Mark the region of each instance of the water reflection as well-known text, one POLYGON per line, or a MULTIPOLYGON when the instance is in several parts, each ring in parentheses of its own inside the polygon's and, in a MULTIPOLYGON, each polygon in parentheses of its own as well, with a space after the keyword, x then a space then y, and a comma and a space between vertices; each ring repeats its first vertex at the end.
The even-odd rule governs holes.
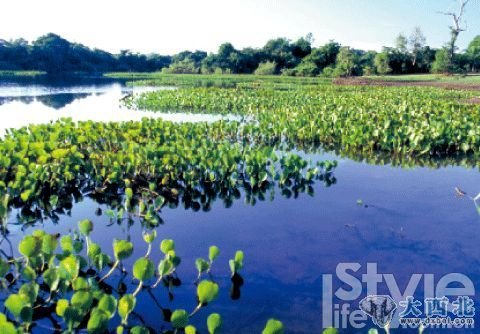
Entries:
POLYGON ((76 100, 85 98, 93 94, 89 93, 64 93, 60 94, 51 95, 31 96, 5 97, 0 97, 0 105, 16 102, 20 102, 27 105, 37 102, 39 102, 45 106, 50 108, 57 109, 61 109, 72 103, 76 100))
POLYGON ((30 80, 15 82, 0 80, 0 116, 2 120, 0 124, 0 137, 9 129, 16 129, 33 124, 44 124, 57 121, 63 118, 69 118, 75 121, 85 121, 89 120, 103 122, 138 121, 145 117, 150 118, 161 118, 165 120, 176 122, 212 122, 220 120, 238 120, 236 116, 227 116, 204 114, 174 113, 157 113, 145 111, 131 110, 121 105, 120 100, 126 96, 139 94, 149 91, 161 89, 177 89, 173 87, 126 87, 123 82, 84 79, 79 81, 48 81, 42 84, 44 79, 34 79, 41 82, 30 80))

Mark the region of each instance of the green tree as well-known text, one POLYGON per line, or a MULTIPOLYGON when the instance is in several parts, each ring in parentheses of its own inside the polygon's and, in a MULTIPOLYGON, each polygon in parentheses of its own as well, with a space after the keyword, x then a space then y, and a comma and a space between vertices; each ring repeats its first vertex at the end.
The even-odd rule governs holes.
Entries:
POLYGON ((336 59, 335 76, 352 76, 358 65, 358 57, 356 53, 352 49, 348 47, 341 47, 336 59))
POLYGON ((475 72, 480 70, 480 35, 477 35, 469 44, 466 52, 469 59, 470 64, 470 68, 472 72, 475 72))
POLYGON ((384 52, 380 53, 379 53, 375 56, 374 61, 375 69, 378 74, 383 75, 387 74, 391 72, 391 69, 389 65, 389 57, 388 53, 384 52))
POLYGON ((412 56, 412 64, 414 68, 417 64, 418 59, 423 60, 424 56, 423 52, 425 51, 426 39, 420 27, 416 26, 414 29, 408 40, 412 56))
POLYGON ((313 36, 310 32, 307 36, 299 38, 297 41, 292 44, 292 53, 295 57, 299 58, 303 58, 310 54, 312 50, 313 36))
POLYGON ((452 71, 452 65, 450 55, 450 50, 447 48, 443 48, 439 50, 438 50, 435 55, 435 60, 432 65, 432 72, 437 73, 447 73, 452 71))
POLYGON ((296 57, 293 53, 293 47, 289 40, 285 38, 277 38, 268 41, 262 50, 265 56, 265 60, 277 63, 277 69, 280 70, 284 68, 291 68, 295 67, 299 63, 301 59, 296 57))
POLYGON ((256 69, 254 73, 257 75, 272 75, 276 74, 277 70, 277 64, 273 63, 275 62, 270 62, 266 61, 268 62, 263 62, 259 64, 258 68, 256 69))

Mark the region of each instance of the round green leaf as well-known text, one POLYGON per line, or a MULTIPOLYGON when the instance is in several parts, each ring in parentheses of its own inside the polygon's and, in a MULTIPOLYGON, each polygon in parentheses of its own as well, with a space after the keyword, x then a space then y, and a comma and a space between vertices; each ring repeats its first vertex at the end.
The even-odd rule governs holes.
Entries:
POLYGON ((190 325, 189 325, 187 326, 186 326, 184 330, 185 332, 185 334, 197 334, 196 328, 194 326, 190 325))
POLYGON ((70 235, 66 235, 60 238, 60 244, 63 251, 68 253, 72 253, 74 252, 73 241, 71 236, 70 235))
POLYGON ((161 251, 165 254, 169 253, 170 251, 174 251, 175 249, 175 244, 173 240, 169 239, 163 239, 160 246, 161 251))
POLYGON ((114 296, 110 295, 104 294, 100 299, 98 303, 98 308, 102 310, 108 314, 110 319, 114 315, 117 307, 117 300, 114 296))
POLYGON ((124 240, 119 240, 115 239, 113 242, 113 246, 114 254, 115 258, 119 260, 123 260, 129 257, 130 257, 133 252, 133 245, 131 242, 124 240))
POLYGON ((42 238, 42 251, 45 255, 46 254, 50 255, 54 253, 57 247, 57 238, 53 235, 49 234, 45 234, 42 238))
POLYGON ((78 275, 80 267, 80 263, 77 257, 73 255, 69 255, 61 261, 60 262, 59 267, 59 271, 60 277, 67 280, 71 280, 75 279, 78 275))
POLYGON ((16 318, 19 319, 23 308, 29 305, 29 302, 28 297, 18 294, 12 294, 5 300, 4 305, 11 314, 16 318))
POLYGON ((84 311, 88 311, 92 305, 93 299, 92 293, 87 291, 79 291, 74 293, 71 299, 71 305, 75 307, 84 311))
POLYGON ((171 318, 171 322, 173 327, 177 329, 185 328, 188 324, 189 319, 189 315, 185 310, 181 309, 180 310, 176 310, 172 313, 171 318))
POLYGON ((137 280, 141 281, 145 281, 153 277, 155 272, 155 270, 153 262, 147 258, 143 257, 141 258, 140 258, 134 263, 133 268, 133 275, 137 280))
POLYGON ((162 259, 159 264, 158 267, 158 272, 160 276, 164 276, 170 273, 173 267, 174 267, 171 261, 166 259, 162 259))
POLYGON ((129 315, 133 310, 135 307, 136 302, 136 298, 131 294, 126 294, 128 295, 125 295, 119 300, 118 305, 118 312, 123 321, 126 322, 129 315))
POLYGON ((78 227, 81 234, 82 234, 85 236, 89 236, 93 229, 93 222, 87 219, 86 219, 84 220, 83 220, 78 223, 78 227))
POLYGON ((88 257, 92 260, 94 260, 96 256, 98 256, 101 252, 101 247, 96 243, 90 243, 88 250, 88 257))
POLYGON ((65 299, 61 299, 57 301, 56 308, 56 314, 61 317, 63 317, 65 312, 65 311, 69 305, 69 301, 65 299))
POLYGON ((84 290, 88 290, 90 286, 86 279, 82 277, 78 277, 72 281, 72 287, 74 291, 84 290))
POLYGON ((219 291, 219 285, 211 281, 206 280, 202 280, 197 287, 197 296, 200 303, 203 304, 209 303, 213 301, 217 298, 219 291))
POLYGON ((41 244, 39 238, 29 235, 30 236, 25 236, 22 241, 21 240, 18 246, 18 248, 19 252, 26 257, 32 257, 40 254, 41 244))
POLYGON ((104 311, 103 310, 98 308, 94 308, 91 313, 87 325, 87 329, 89 333, 103 333, 107 332, 108 328, 109 315, 104 311))

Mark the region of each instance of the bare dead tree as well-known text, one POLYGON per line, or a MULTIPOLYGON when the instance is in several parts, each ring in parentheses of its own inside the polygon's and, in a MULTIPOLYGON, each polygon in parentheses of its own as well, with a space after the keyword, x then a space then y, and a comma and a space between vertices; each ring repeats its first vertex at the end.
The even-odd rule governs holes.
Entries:
POLYGON ((453 61, 456 45, 457 40, 460 33, 466 30, 466 27, 463 26, 463 18, 465 13, 465 9, 470 0, 459 0, 460 8, 458 13, 452 12, 440 12, 438 13, 452 17, 453 21, 453 25, 449 26, 451 35, 448 45, 450 59, 453 61))

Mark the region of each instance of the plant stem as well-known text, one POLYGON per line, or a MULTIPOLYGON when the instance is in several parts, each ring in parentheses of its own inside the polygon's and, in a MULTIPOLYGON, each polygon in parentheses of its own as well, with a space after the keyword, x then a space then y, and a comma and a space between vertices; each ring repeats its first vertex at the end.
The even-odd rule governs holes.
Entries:
POLYGON ((150 255, 152 247, 151 243, 148 243, 148 246, 147 251, 144 257, 146 258, 147 257, 150 255))
POLYGON ((119 265, 120 261, 117 259, 111 268, 99 281, 100 282, 104 281, 107 278, 114 272, 115 268, 119 265))
POLYGON ((201 309, 202 305, 200 302, 196 307, 191 313, 189 316, 192 317, 194 315, 201 309))
POLYGON ((158 285, 162 280, 163 279, 163 275, 160 275, 155 283, 150 287, 155 288, 158 286, 158 285))
POLYGON ((143 285, 143 281, 139 281, 139 283, 136 289, 133 293, 133 296, 135 296, 140 292, 143 285))

